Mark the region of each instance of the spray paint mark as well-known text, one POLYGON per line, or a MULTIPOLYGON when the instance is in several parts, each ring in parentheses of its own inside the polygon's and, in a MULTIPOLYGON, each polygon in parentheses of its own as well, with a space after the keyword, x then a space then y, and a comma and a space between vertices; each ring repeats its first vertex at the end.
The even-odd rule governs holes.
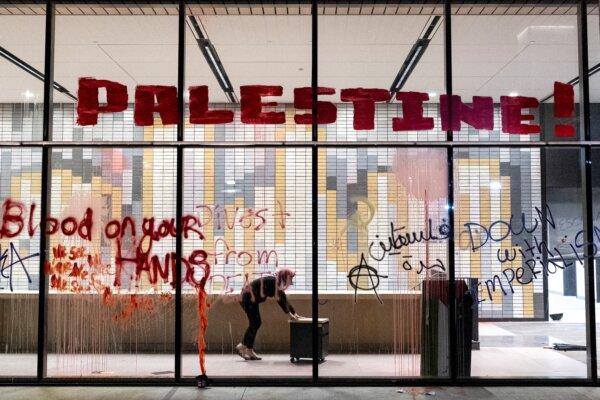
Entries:
POLYGON ((211 269, 207 259, 208 255, 206 251, 202 250, 195 250, 192 254, 190 258, 193 264, 202 268, 203 275, 199 282, 192 275, 190 281, 195 285, 198 296, 198 303, 197 307, 198 317, 198 334, 197 339, 198 345, 199 363, 201 374, 198 381, 199 386, 205 387, 207 382, 205 361, 206 345, 205 337, 208 324, 208 320, 207 313, 209 306, 207 302, 207 294, 205 288, 210 276, 211 269))

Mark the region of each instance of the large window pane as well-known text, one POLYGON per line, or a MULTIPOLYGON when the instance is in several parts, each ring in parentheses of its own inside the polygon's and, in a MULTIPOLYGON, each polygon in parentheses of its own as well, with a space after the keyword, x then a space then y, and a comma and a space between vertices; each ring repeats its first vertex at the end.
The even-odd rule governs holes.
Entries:
MULTIPOLYGON (((37 358, 38 321, 37 317, 39 282, 40 228, 31 231, 23 225, 19 228, 19 221, 7 223, 0 239, 0 251, 2 255, 0 263, 0 376, 31 376, 36 374, 37 358)), ((41 191, 41 150, 22 147, 0 149, 0 167, 2 174, 0 181, 0 194, 3 209, 11 215, 18 215, 20 208, 25 221, 31 219, 36 227, 39 221, 39 207, 41 191)))
MULTIPOLYGON (((319 223, 319 316, 329 319, 329 354, 318 370, 323 377, 445 377, 449 375, 448 308, 448 291, 447 224, 447 185, 446 150, 422 148, 344 148, 319 148, 319 223)), ((447 135, 441 128, 438 100, 444 89, 444 34, 443 7, 424 4, 411 5, 389 2, 382 4, 320 5, 319 10, 319 85, 336 89, 335 95, 319 97, 336 104, 337 122, 319 124, 319 141, 369 142, 444 141, 447 135), (418 96, 417 107, 412 109, 413 116, 422 112, 420 123, 399 125, 393 119, 411 115, 403 95, 418 96), (373 108, 360 100, 366 97, 377 100, 373 108)))
MULTIPOLYGON (((473 338, 480 348, 472 352, 472 376, 499 377, 539 377, 550 378, 587 376, 585 348, 572 346, 585 346, 585 295, 581 249, 582 194, 580 172, 582 152, 578 149, 500 148, 461 149, 454 151, 455 197, 456 276, 462 279, 469 279, 477 290, 477 305, 478 323, 473 338), (565 347, 573 351, 562 352, 565 347), (540 170, 545 162, 546 170, 540 170)), ((459 340, 466 333, 459 332, 459 340)))
MULTIPOLYGON (((563 114, 555 112, 554 84, 558 82, 568 84, 578 76, 577 6, 575 2, 567 2, 554 7, 538 6, 525 7, 521 5, 502 6, 495 4, 473 6, 467 5, 455 5, 452 9, 452 48, 453 94, 460 96, 462 101, 472 107, 474 96, 491 97, 493 102, 493 117, 492 126, 484 124, 478 129, 464 122, 454 136, 455 140, 468 141, 538 141, 541 137, 547 140, 576 140, 579 134, 576 119, 577 107, 573 107, 573 101, 565 101, 571 107, 563 114), (520 134, 516 133, 522 128, 512 126, 507 111, 509 102, 516 102, 524 108, 518 112, 532 116, 532 121, 523 121, 524 124, 541 126, 534 132, 525 127, 520 134), (566 124, 573 127, 573 132, 561 133, 555 130, 555 125, 566 124), (502 117, 501 108, 507 113, 502 117), (540 105, 536 106, 534 101, 539 101, 540 105)), ((578 102, 578 88, 574 87, 574 102, 578 102)))
POLYGON ((2 57, 0 60, 0 140, 5 141, 40 140, 42 136, 43 89, 45 24, 45 7, 33 4, 21 8, 14 5, 1 4, 0 9, 0 44, 2 57))
MULTIPOLYGON (((154 112, 149 125, 141 125, 135 122, 134 107, 137 86, 150 85, 177 86, 177 56, 178 26, 177 9, 174 4, 146 5, 127 7, 87 4, 58 4, 56 8, 55 33, 54 79, 69 92, 54 92, 54 107, 53 139, 59 141, 167 141, 176 139, 176 121, 166 125, 162 125, 162 116, 154 112), (96 123, 83 126, 77 123, 78 80, 83 77, 116 82, 126 86, 128 95, 127 108, 121 112, 99 113, 96 123)), ((101 107, 107 102, 108 89, 100 88, 98 94, 101 107)), ((137 110, 150 108, 153 104, 138 104, 137 110)))
MULTIPOLYGON (((203 235, 191 235, 184 240, 184 257, 199 249, 207 251, 211 277, 205 287, 210 307, 205 313, 200 312, 194 281, 186 280, 183 286, 184 301, 183 316, 183 375, 199 375, 198 341, 199 317, 206 314, 208 325, 203 336, 206 343, 206 371, 211 377, 248 376, 307 376, 313 372, 310 362, 292 364, 289 360, 289 326, 285 315, 276 303, 271 300, 259 306, 263 324, 256 338, 255 351, 263 357, 263 361, 249 366, 238 355, 234 346, 241 342, 249 322, 240 302, 248 284, 259 278, 275 275, 280 268, 291 268, 295 273, 294 284, 285 291, 288 300, 300 315, 311 316, 312 259, 311 238, 311 156, 309 148, 267 148, 245 149, 241 148, 189 149, 185 151, 185 188, 184 213, 198 217, 203 235)), ((195 281, 201 280, 204 269, 194 268, 195 281)))
POLYGON ((206 141, 306 141, 311 139, 311 125, 294 123, 294 114, 308 111, 294 109, 294 88, 309 88, 311 83, 311 33, 310 4, 293 4, 277 6, 257 2, 241 3, 191 1, 188 7, 186 21, 186 100, 194 100, 195 96, 190 94, 190 87, 207 86, 211 111, 222 110, 233 112, 231 122, 203 123, 190 118, 190 111, 186 108, 185 140, 206 141), (240 108, 241 86, 263 85, 281 89, 281 93, 272 92, 270 96, 263 97, 262 102, 277 102, 277 106, 263 106, 261 112, 282 112, 282 118, 276 123, 255 123, 242 122, 240 108))
POLYGON ((447 239, 450 234, 447 223, 447 184, 446 151, 442 149, 349 148, 345 149, 330 148, 319 151, 319 284, 320 316, 330 320, 329 343, 331 354, 321 368, 322 376, 365 376, 369 377, 448 376, 448 356, 447 239))
MULTIPOLYGON (((188 280, 183 282, 183 312, 182 375, 195 376, 202 372, 199 343, 206 346, 204 371, 210 377, 226 377, 311 376, 311 362, 290 363, 290 319, 274 301, 269 290, 263 304, 262 290, 254 296, 247 296, 252 285, 271 280, 285 267, 295 272, 294 284, 285 290, 287 299, 299 314, 310 317, 312 260, 311 235, 311 154, 308 148, 278 147, 185 149, 184 154, 184 214, 198 217, 202 236, 184 237, 184 257, 200 250, 206 250, 210 267, 209 280, 205 287, 209 308, 204 312, 201 290, 188 280), (241 343, 264 359, 249 365, 241 359, 236 346, 241 343), (204 315, 208 326, 202 326, 204 315)), ((294 108, 294 88, 311 88, 311 30, 310 3, 275 5, 258 2, 242 3, 191 1, 186 9, 186 91, 185 140, 216 142, 298 142, 312 140, 311 124, 296 124, 294 114, 308 112, 294 108), (278 103, 261 105, 247 102, 248 92, 260 103, 278 103), (201 103, 208 107, 207 113, 199 112, 201 103)), ((204 269, 194 268, 194 275, 199 282, 204 269)))
POLYGON ((54 377, 92 377, 97 378, 131 376, 156 377, 173 377, 174 361, 174 276, 172 266, 175 248, 174 227, 176 189, 175 149, 113 148, 53 148, 52 153, 50 215, 58 223, 48 222, 49 248, 46 270, 49 285, 47 343, 48 348, 47 375, 54 377))
POLYGON ((337 109, 337 123, 322 124, 319 129, 319 141, 434 141, 445 140, 446 134, 441 129, 438 105, 440 94, 444 92, 443 7, 424 4, 409 5, 391 1, 384 5, 354 4, 340 6, 324 4, 319 7, 319 86, 334 88, 336 92, 331 96, 320 96, 320 100, 335 102, 337 109), (399 131, 393 128, 392 118, 402 117, 403 105, 395 96, 397 92, 419 92, 426 97, 423 101, 423 118, 432 119, 431 126, 399 131), (377 98, 374 117, 355 103, 365 93, 350 92, 342 99, 342 89, 382 89, 379 93, 372 92, 368 95, 377 98), (367 128, 357 126, 358 120, 368 120, 371 126, 367 128), (388 103, 386 95, 392 96, 388 103))

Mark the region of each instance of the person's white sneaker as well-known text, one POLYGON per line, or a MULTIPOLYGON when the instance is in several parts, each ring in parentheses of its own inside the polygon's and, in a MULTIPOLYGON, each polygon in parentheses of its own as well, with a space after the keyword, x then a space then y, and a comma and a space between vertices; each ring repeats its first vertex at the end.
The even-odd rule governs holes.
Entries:
POLYGON ((236 349, 240 357, 241 357, 245 360, 251 360, 252 355, 251 357, 250 351, 246 346, 241 343, 240 342, 237 346, 236 344, 236 349))
POLYGON ((248 349, 249 351, 251 361, 252 360, 262 360, 262 358, 257 355, 254 351, 253 349, 248 349))

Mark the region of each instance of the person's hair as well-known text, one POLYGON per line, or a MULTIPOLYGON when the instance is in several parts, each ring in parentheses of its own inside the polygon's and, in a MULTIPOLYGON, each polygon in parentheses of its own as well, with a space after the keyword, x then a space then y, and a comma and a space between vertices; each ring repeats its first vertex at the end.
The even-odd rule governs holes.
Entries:
POLYGON ((286 290, 289 286, 288 282, 288 278, 292 278, 295 276, 295 272, 292 270, 288 268, 281 268, 276 271, 276 276, 277 288, 280 290, 286 290))

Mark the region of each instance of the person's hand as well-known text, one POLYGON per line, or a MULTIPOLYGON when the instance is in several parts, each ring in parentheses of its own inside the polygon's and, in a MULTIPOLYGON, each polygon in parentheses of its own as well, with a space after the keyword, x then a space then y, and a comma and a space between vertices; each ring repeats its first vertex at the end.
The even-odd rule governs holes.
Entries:
POLYGON ((290 311, 289 315, 293 320, 297 320, 301 317, 296 313, 291 313, 290 311))

